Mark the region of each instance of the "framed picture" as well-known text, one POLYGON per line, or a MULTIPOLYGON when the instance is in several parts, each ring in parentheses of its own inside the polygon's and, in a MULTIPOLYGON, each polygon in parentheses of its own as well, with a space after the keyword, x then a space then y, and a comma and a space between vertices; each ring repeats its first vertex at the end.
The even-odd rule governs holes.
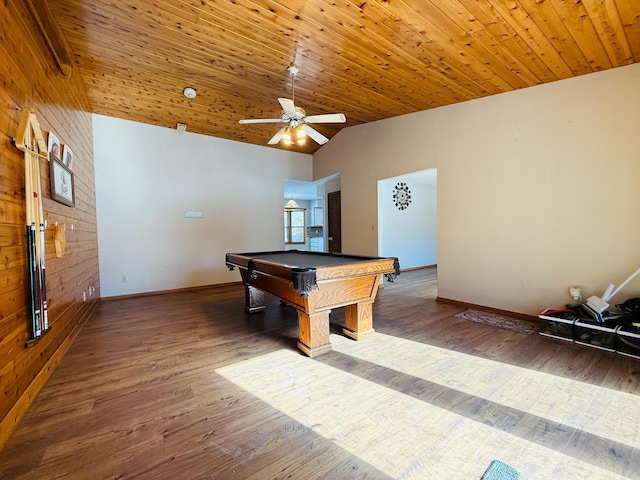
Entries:
POLYGON ((51 188, 51 193, 52 199, 69 206, 75 206, 74 195, 73 174, 69 168, 56 158, 51 158, 50 170, 51 188))
POLYGON ((48 135, 48 149, 50 160, 52 156, 57 159, 61 159, 61 146, 59 141, 57 137, 54 133, 50 131, 48 135))
POLYGON ((73 152, 69 146, 65 144, 63 147, 62 156, 62 163, 67 167, 70 169, 72 168, 73 158, 74 155, 73 152))

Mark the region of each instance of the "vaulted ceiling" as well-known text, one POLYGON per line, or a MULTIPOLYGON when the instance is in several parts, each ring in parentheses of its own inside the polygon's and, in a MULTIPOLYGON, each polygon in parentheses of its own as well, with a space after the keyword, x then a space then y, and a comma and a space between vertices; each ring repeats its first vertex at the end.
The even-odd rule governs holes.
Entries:
MULTIPOLYGON (((280 117, 278 97, 291 98, 291 80, 287 68, 294 63, 300 71, 296 78, 295 103, 311 114, 344 112, 346 124, 314 125, 318 131, 330 138, 342 128, 640 62, 640 0, 389 0, 383 1, 303 0, 49 0, 49 7, 69 44, 94 113, 174 128, 177 122, 186 123, 188 131, 264 146, 280 127, 274 124, 239 125, 239 119, 280 117), (196 89, 197 97, 190 100, 181 94, 186 86, 196 89)), ((278 147, 313 154, 320 146, 310 141, 303 147, 278 147)))

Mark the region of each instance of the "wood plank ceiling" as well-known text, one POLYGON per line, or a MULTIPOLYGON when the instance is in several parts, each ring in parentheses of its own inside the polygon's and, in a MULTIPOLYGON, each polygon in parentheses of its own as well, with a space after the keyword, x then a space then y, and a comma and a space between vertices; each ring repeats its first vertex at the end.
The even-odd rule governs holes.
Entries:
MULTIPOLYGON (((240 118, 273 118, 281 115, 277 97, 291 98, 291 79, 286 68, 294 63, 300 70, 296 80, 296 104, 311 114, 343 112, 347 118, 347 124, 317 125, 317 130, 330 138, 342 128, 594 72, 640 61, 640 0, 388 0, 384 1, 308 0, 56 0, 48 3, 72 49, 94 113, 174 128, 177 122, 187 123, 188 131, 265 146, 280 126, 273 124, 238 125, 240 118), (198 96, 191 101, 181 94, 187 85, 196 89, 198 96)), ((304 147, 285 147, 311 154, 320 147, 309 140, 304 147)))

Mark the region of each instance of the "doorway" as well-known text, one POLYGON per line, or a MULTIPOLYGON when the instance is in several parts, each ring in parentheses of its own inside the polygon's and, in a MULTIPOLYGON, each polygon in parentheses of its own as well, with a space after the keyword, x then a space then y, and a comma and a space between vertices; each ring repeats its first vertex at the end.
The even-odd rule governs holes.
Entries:
MULTIPOLYGON (((336 174, 314 181, 307 181, 288 179, 284 179, 284 189, 283 204, 286 209, 286 204, 293 199, 300 208, 305 209, 305 245, 284 245, 284 249, 297 249, 323 252, 328 250, 328 213, 327 208, 328 200, 326 192, 340 191, 340 174, 336 174)), ((340 219, 338 219, 338 228, 340 228, 340 219)), ((341 239, 338 248, 341 249, 341 239)), ((341 238, 340 233, 337 238, 341 238)))
POLYGON ((378 181, 378 255, 388 257, 398 257, 403 270, 437 266, 437 169, 429 169, 378 181))

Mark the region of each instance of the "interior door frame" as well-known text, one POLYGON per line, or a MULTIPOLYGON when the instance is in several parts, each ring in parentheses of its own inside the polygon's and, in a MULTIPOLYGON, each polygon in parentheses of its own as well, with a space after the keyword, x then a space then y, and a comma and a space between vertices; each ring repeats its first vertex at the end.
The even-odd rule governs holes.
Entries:
POLYGON ((341 191, 336 191, 327 194, 327 251, 331 253, 342 253, 341 234, 341 191))

